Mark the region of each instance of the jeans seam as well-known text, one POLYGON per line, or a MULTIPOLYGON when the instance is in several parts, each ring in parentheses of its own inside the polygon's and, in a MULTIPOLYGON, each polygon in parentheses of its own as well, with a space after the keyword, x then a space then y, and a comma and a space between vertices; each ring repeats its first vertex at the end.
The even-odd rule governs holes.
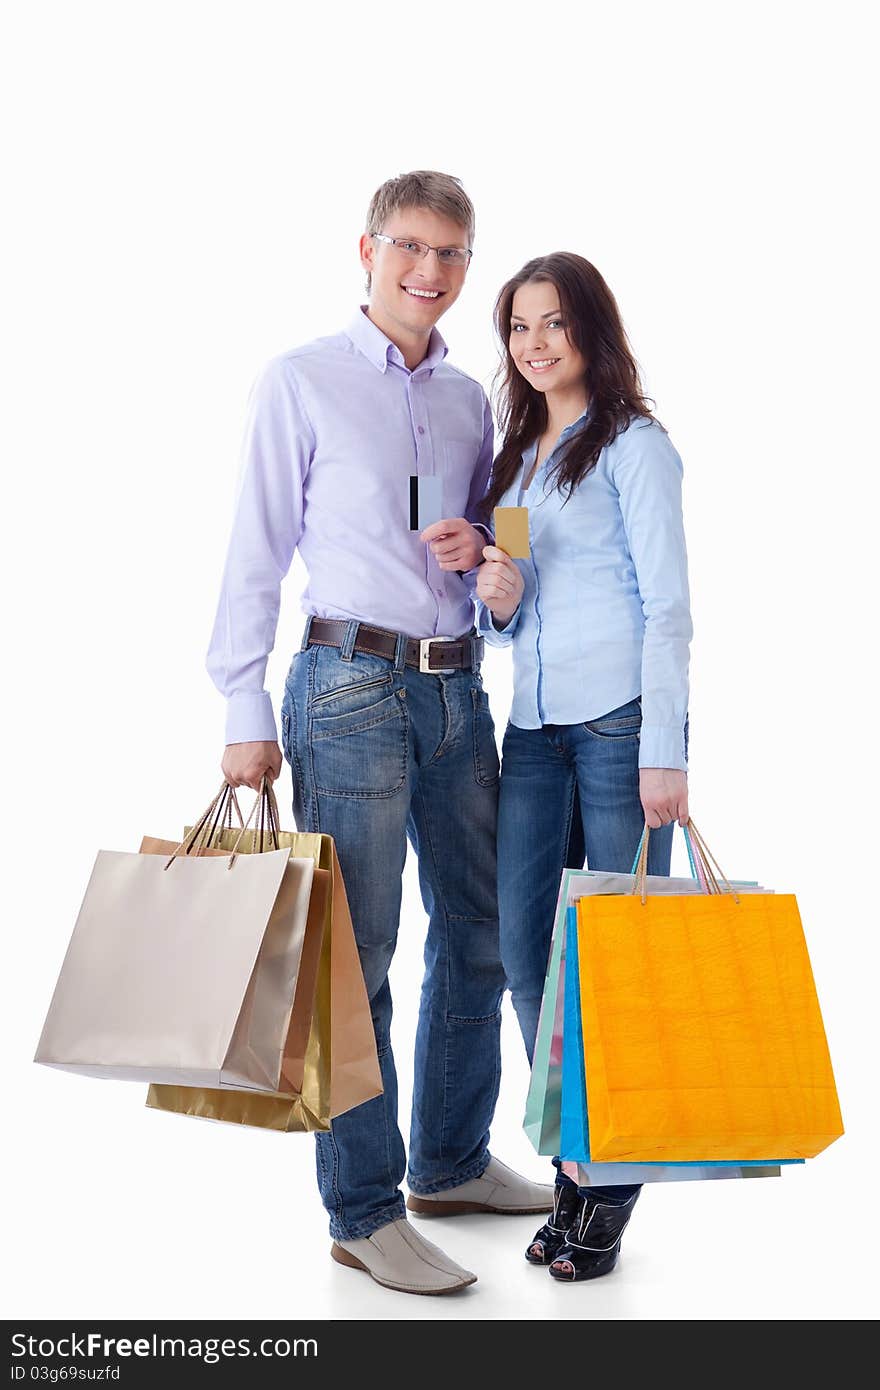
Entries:
POLYGON ((402 1195, 398 1192, 398 1200, 394 1203, 393 1214, 389 1216, 387 1209, 373 1218, 366 1218, 347 1229, 341 1221, 331 1218, 330 1229, 331 1237, 336 1240, 350 1240, 367 1239, 385 1226, 406 1217, 406 1211, 402 1195))
POLYGON ((631 740, 640 741, 640 730, 627 733, 619 733, 615 734, 603 733, 585 723, 583 726, 584 730, 593 737, 606 742, 625 742, 631 740))
POLYGON ((409 1189, 419 1195, 430 1195, 442 1191, 451 1190, 481 1176, 485 1171, 490 1160, 488 1151, 451 1180, 437 1182, 421 1186, 414 1186, 412 1182, 408 1181, 409 1189))
MULTIPOLYGON (((313 741, 324 741, 339 738, 387 723, 398 717, 398 713, 404 713, 399 706, 393 711, 360 724, 352 725, 340 730, 323 733, 313 732, 313 741)), ((346 716, 332 716, 340 719, 346 716)))
POLYGON ((547 732, 547 725, 541 727, 539 732, 543 734, 547 743, 556 757, 569 766, 575 766, 575 760, 563 740, 562 746, 556 744, 554 735, 547 732))
POLYGON ((441 679, 439 689, 444 718, 444 730, 440 741, 433 755, 424 766, 428 768, 437 762, 444 754, 452 738, 453 724, 448 701, 446 697, 446 683, 441 679))
POLYGON ((477 1017, 471 1016, 462 1016, 451 1014, 447 1014, 447 1021, 450 1022, 463 1025, 483 1025, 497 1021, 500 1017, 500 1011, 496 1011, 489 1015, 477 1017))
POLYGON ((338 1150, 331 1130, 321 1137, 326 1140, 326 1144, 318 1144, 318 1159, 325 1183, 328 1176, 328 1167, 324 1154, 325 1147, 329 1146, 332 1156, 332 1163, 330 1167, 330 1189, 333 1195, 334 1209, 332 1214, 333 1220, 340 1223, 344 1222, 344 1205, 338 1183, 338 1150))
MULTIPOLYGON (((312 708, 321 707, 335 699, 353 692, 361 692, 372 688, 387 687, 389 692, 393 690, 393 677, 390 672, 387 676, 375 677, 359 682, 349 683, 334 689, 315 694, 312 699, 312 708)), ((333 717, 331 714, 326 717, 333 717)))
MULTIPOLYGON (((480 697, 485 693, 481 687, 472 686, 470 690, 471 700, 472 732, 474 771, 475 781, 479 787, 490 788, 498 786, 500 769, 492 776, 488 776, 484 768, 480 754, 479 739, 479 705, 480 697)), ((492 718, 487 701, 486 706, 486 715, 491 722, 492 718)), ((492 736, 494 741, 494 723, 493 725, 492 736)))
MULTIPOLYGON (((425 800, 420 786, 416 786, 413 799, 418 798, 421 811, 421 821, 424 827, 435 882, 440 892, 445 941, 445 994, 443 1012, 444 1022, 448 1023, 449 1012, 450 982, 449 919, 445 905, 445 893, 439 871, 431 830, 430 820, 426 811, 425 800)), ((447 1124, 449 1085, 449 1031, 447 1026, 444 1031, 444 1064, 442 1118, 439 1135, 439 1161, 443 1162, 447 1149, 447 1124)))
POLYGON ((391 790, 379 792, 371 791, 341 791, 315 786, 315 790, 322 795, 342 799, 360 800, 387 799, 400 794, 405 789, 407 779, 405 775, 402 783, 391 790))
POLYGON ((560 878, 564 870, 571 831, 571 826, 575 797, 578 793, 578 781, 576 760, 572 759, 572 773, 567 814, 565 820, 565 829, 559 857, 559 870, 560 878))
POLYGON ((308 786, 308 801, 304 795, 304 801, 309 819, 315 832, 320 833, 320 813, 319 800, 315 783, 315 775, 311 733, 311 706, 315 685, 316 657, 317 648, 311 648, 308 672, 306 708, 305 712, 306 730, 305 746, 309 769, 308 786))

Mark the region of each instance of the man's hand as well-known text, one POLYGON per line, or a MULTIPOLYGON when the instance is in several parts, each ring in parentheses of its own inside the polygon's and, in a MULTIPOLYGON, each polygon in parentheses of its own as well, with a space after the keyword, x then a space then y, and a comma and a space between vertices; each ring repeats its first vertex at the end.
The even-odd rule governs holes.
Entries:
POLYGON ((480 563, 485 537, 463 517, 437 521, 420 533, 420 540, 428 544, 441 570, 453 572, 470 570, 480 563))
POLYGON ((647 826, 653 830, 677 820, 680 826, 684 826, 689 819, 687 774, 683 770, 659 768, 641 768, 640 773, 640 796, 647 826))
POLYGON ((226 781, 235 788, 245 785, 258 793, 264 773, 274 782, 280 773, 283 760, 279 744, 271 741, 255 741, 230 744, 226 746, 221 766, 226 781))
POLYGON ((506 552, 495 546, 489 545, 481 550, 485 561, 478 571, 476 590, 477 597, 482 600, 497 621, 495 625, 503 628, 510 620, 520 603, 524 589, 524 582, 520 570, 506 552))

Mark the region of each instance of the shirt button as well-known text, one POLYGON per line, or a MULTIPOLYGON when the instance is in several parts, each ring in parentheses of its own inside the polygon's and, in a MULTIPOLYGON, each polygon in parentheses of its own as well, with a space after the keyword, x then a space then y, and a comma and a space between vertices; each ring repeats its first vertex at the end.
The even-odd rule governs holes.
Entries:
POLYGON ((420 425, 418 427, 418 432, 420 435, 424 435, 425 431, 425 430, 424 426, 420 425))

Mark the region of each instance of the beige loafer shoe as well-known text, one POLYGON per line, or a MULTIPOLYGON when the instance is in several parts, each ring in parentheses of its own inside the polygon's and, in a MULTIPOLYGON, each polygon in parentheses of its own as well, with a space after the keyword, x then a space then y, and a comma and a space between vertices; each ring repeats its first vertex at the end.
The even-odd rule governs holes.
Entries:
POLYGON ((376 1282, 388 1288, 412 1294, 435 1295, 455 1292, 476 1282, 477 1276, 457 1264, 435 1245, 420 1235, 404 1217, 380 1228, 367 1238, 345 1241, 335 1240, 331 1248, 331 1256, 338 1263, 367 1272, 376 1282))
POLYGON ((552 1211, 553 1206, 554 1186, 533 1182, 519 1175, 492 1156, 482 1175, 454 1188, 428 1195, 410 1193, 406 1201, 407 1208, 415 1214, 426 1217, 439 1217, 481 1212, 514 1215, 529 1215, 552 1211))

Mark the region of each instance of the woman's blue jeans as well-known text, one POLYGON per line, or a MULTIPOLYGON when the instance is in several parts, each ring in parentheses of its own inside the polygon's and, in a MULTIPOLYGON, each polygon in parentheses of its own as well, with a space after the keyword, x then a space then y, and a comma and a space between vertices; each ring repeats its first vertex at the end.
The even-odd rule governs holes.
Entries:
MULTIPOLYGON (((565 867, 582 868, 585 861, 591 870, 630 873, 645 821, 639 793, 639 738, 642 704, 637 698, 594 721, 573 725, 548 725, 527 731, 508 724, 503 740, 498 839, 501 954, 516 1013, 530 1063, 533 1054, 559 884, 565 867)), ((673 825, 652 832, 649 842, 648 873, 669 874, 673 825)), ((611 1200, 624 1201, 639 1190, 638 1186, 589 1190, 611 1200)))

